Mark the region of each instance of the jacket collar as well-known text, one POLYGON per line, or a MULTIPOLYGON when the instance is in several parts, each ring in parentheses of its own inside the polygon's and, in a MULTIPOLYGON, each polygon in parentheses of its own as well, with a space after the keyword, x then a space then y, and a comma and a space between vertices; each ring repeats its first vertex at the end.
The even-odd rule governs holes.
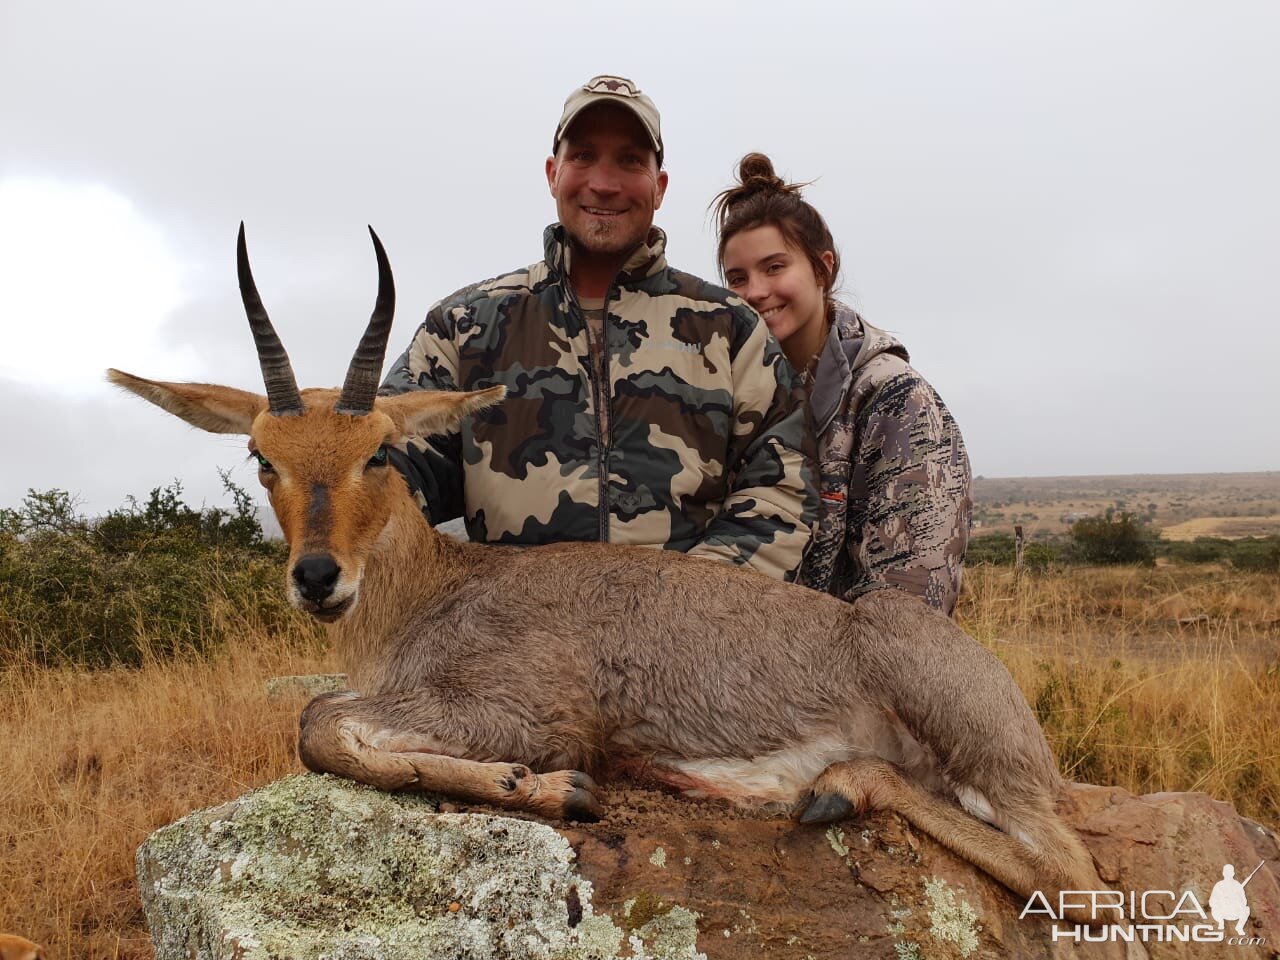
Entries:
MULTIPOLYGON (((634 286, 666 269, 665 249, 666 235, 660 228, 651 227, 645 241, 636 247, 630 254, 615 278, 614 283, 619 286, 626 287, 634 286)), ((571 249, 563 225, 554 222, 546 228, 543 235, 545 261, 552 270, 567 279, 570 275, 570 263, 571 249)))
POLYGON ((834 417, 844 406, 857 370, 873 357, 883 353, 894 353, 909 362, 909 356, 904 345, 889 333, 868 323, 853 309, 837 301, 834 306, 835 314, 815 372, 814 383, 809 402, 810 413, 816 435, 822 435, 834 417))

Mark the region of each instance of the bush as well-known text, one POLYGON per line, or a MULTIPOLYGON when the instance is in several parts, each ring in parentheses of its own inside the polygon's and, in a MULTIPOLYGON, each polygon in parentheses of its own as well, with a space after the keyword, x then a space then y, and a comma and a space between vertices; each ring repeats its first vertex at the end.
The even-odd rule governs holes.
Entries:
POLYGON ((1280 536, 1272 536, 1264 538, 1246 538, 1233 543, 1230 559, 1232 566, 1241 570, 1253 572, 1280 572, 1280 536))
POLYGON ((1115 512, 1109 509, 1105 515, 1080 519, 1072 525, 1071 530, 1074 552, 1082 562, 1100 564, 1121 564, 1138 563, 1149 564, 1154 562, 1153 536, 1142 519, 1125 511, 1115 512))
POLYGON ((1024 553, 1024 566, 1030 569, 1041 570, 1065 561, 1065 544, 1059 541, 1035 541, 1025 545, 1024 553))
MULTIPOLYGON (((1003 566, 1014 566, 1016 558, 1016 547, 1014 537, 1000 532, 970 539, 964 562, 971 564, 987 564, 1003 566)), ((1058 540, 1036 540, 1024 543, 1024 566, 1029 569, 1041 570, 1063 561, 1065 544, 1058 540)))
POLYGON ((231 481, 228 473, 219 471, 224 487, 233 498, 234 511, 217 508, 193 509, 181 500, 182 486, 176 480, 167 487, 152 489, 146 505, 140 506, 135 498, 129 496, 126 507, 110 512, 92 525, 90 535, 95 545, 110 554, 130 553, 146 547, 156 539, 178 534, 204 547, 227 547, 258 551, 265 542, 252 500, 246 492, 231 481))
POLYGON ((1261 538, 1246 538, 1235 540, 1213 537, 1201 537, 1191 541, 1158 542, 1157 546, 1161 554, 1167 556, 1172 560, 1185 563, 1205 563, 1228 561, 1235 569, 1251 572, 1280 572, 1280 535, 1261 538))
POLYGON ((1013 537, 1007 534, 999 533, 970 538, 964 559, 967 564, 975 564, 1010 565, 1014 563, 1015 546, 1013 537))
POLYGON ((0 511, 0 667, 20 662, 137 665, 149 655, 166 655, 182 649, 204 650, 221 641, 228 614, 280 628, 291 615, 280 585, 284 545, 265 542, 249 495, 222 476, 235 504, 234 510, 192 508, 182 501, 179 483, 153 490, 144 505, 131 498, 126 506, 95 520, 78 515, 74 502, 64 491, 30 492, 20 509, 0 511))
POLYGON ((1199 537, 1192 541, 1160 542, 1161 552, 1172 560, 1185 563, 1206 563, 1220 561, 1227 558, 1232 553, 1232 542, 1223 538, 1199 537))
POLYGON ((86 521, 78 514, 76 502, 68 492, 56 489, 43 492, 29 490, 21 509, 0 508, 0 536, 6 536, 10 539, 27 534, 54 533, 69 534, 81 532, 86 528, 86 521))

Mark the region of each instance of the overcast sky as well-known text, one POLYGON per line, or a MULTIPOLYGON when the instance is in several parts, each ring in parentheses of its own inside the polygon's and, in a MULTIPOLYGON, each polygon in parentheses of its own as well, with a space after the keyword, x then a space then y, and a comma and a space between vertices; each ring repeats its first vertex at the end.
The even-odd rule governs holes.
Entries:
POLYGON ((947 2, 544 4, 385 2, 83 2, 0 0, 0 505, 16 504, 28 487, 71 489, 95 512, 180 476, 194 501, 222 502, 217 465, 256 489, 241 439, 206 435, 102 383, 107 365, 155 378, 209 380, 260 390, 261 383, 234 276, 234 239, 243 218, 259 287, 303 385, 339 384, 374 298, 377 274, 364 224, 377 228, 396 272, 399 306, 389 359, 402 350, 430 303, 460 286, 534 261, 554 210, 542 169, 564 96, 587 78, 603 71, 632 77, 661 109, 671 185, 659 216, 675 266, 712 276, 715 244, 705 208, 747 150, 764 150, 790 179, 816 180, 806 195, 827 216, 844 257, 844 296, 872 322, 896 332, 957 417, 979 475, 1280 470, 1280 312, 1274 287, 1280 260, 1280 5, 1272 2, 947 2))

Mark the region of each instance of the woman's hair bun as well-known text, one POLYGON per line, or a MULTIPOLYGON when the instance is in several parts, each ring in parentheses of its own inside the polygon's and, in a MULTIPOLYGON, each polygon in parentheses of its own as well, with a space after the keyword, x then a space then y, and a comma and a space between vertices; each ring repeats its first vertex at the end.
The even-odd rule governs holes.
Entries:
POLYGON ((776 194, 800 197, 804 183, 790 184, 778 176, 769 157, 763 153, 753 152, 745 155, 738 164, 737 184, 724 191, 713 200, 711 206, 717 222, 723 227, 733 209, 754 197, 764 197, 776 194))
POLYGON ((776 173, 769 157, 761 153, 753 152, 744 156, 740 162, 738 172, 738 180, 742 187, 754 190, 787 190, 787 185, 776 173))

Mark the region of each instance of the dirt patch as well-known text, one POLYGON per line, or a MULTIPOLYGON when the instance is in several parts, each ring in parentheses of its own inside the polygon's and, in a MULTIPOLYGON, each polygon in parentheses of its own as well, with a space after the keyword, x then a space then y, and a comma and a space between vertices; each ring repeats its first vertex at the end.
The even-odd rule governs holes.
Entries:
POLYGON ((1280 534, 1280 515, 1263 516, 1201 517, 1163 528, 1160 535, 1166 540, 1189 541, 1201 537, 1216 537, 1228 539, 1239 539, 1247 537, 1263 537, 1280 534))
MULTIPOLYGON (((896 960, 902 956, 959 957, 969 955, 929 933, 935 926, 925 881, 950 882, 956 896, 975 905, 981 917, 986 905, 999 901, 1005 911, 1017 908, 1013 895, 967 866, 898 818, 889 814, 828 826, 801 825, 786 818, 750 814, 718 801, 697 801, 640 786, 613 782, 602 789, 608 815, 599 824, 553 824, 573 845, 581 874, 593 883, 595 910, 608 913, 619 926, 632 930, 677 905, 698 913, 699 947, 711 960, 746 960, 758 957, 798 960, 845 957, 896 960)), ((1016 944, 1036 933, 1031 923, 1025 933, 1003 929, 999 949, 1017 951, 1016 944)), ((512 815, 480 806, 450 805, 450 809, 512 815)), ((995 946, 989 935, 973 930, 987 950, 995 946)))
MULTIPOLYGON (((975 960, 1000 956, 1039 960, 1076 955, 1074 943, 1054 943, 1048 920, 1020 917, 1025 902, 891 813, 825 826, 800 825, 788 819, 753 816, 718 802, 698 802, 621 781, 603 787, 607 818, 593 825, 552 824, 577 851, 579 872, 593 883, 593 906, 627 929, 639 928, 677 905, 697 913, 698 947, 710 960, 864 958, 875 960, 975 960)), ((1087 844, 1108 889, 1165 890, 1173 877, 1206 893, 1226 862, 1255 866, 1261 858, 1269 865, 1250 886, 1251 935, 1274 943, 1280 926, 1280 846, 1270 831, 1237 817, 1231 806, 1199 793, 1162 793, 1139 798, 1116 788, 1069 784, 1058 811, 1087 844)), ((1152 960, 1186 960, 1219 956, 1222 944, 1182 949, 1181 945, 1147 943, 1152 960)), ((1269 946, 1236 946, 1233 956, 1258 958, 1274 956, 1269 946)), ((1119 958, 1124 951, 1099 948, 1079 955, 1119 958)), ((499 814, 485 807, 459 808, 499 814)))

